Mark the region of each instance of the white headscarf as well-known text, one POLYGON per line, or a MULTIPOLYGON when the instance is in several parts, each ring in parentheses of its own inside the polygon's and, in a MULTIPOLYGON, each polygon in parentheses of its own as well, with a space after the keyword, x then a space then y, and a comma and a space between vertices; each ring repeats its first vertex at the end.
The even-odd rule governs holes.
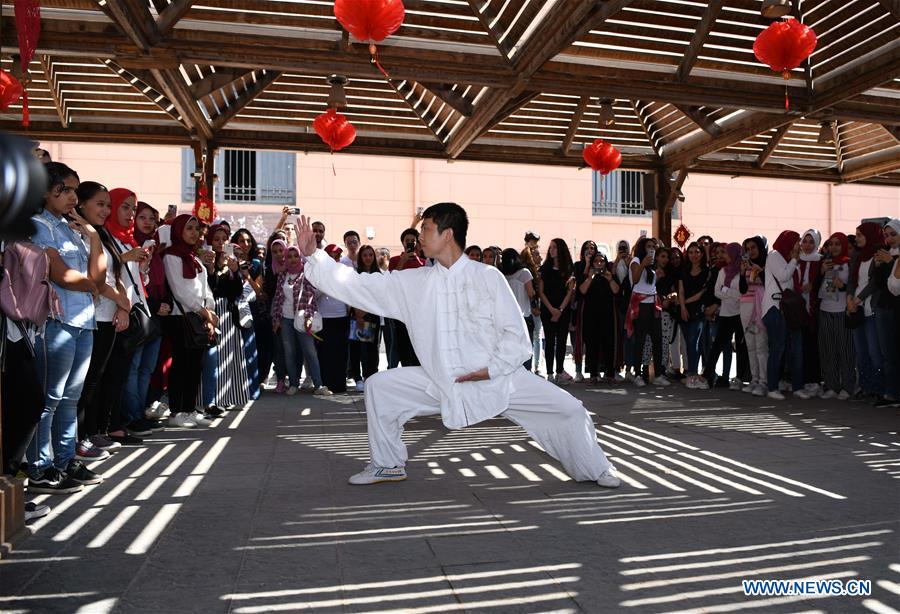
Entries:
POLYGON ((810 236, 813 240, 815 245, 814 249, 811 253, 807 254, 801 251, 799 256, 800 260, 805 261, 812 262, 821 260, 821 256, 818 252, 821 245, 821 233, 815 229, 810 229, 801 234, 801 239, 810 236))
MULTIPOLYGON (((893 218, 886 223, 885 226, 889 226, 898 234, 900 234, 900 218, 893 218)), ((890 252, 892 255, 896 255, 900 254, 900 246, 891 248, 890 252)))

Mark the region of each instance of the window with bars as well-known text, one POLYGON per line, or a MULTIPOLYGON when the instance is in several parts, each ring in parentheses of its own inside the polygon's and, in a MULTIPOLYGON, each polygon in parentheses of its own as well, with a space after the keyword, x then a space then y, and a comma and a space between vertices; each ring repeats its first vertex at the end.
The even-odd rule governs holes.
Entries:
MULTIPOLYGON (((226 149, 218 151, 215 162, 215 167, 218 178, 215 187, 214 201, 222 203, 293 205, 296 201, 296 162, 294 153, 226 149)), ((195 184, 192 175, 195 168, 194 154, 190 148, 183 148, 182 153, 182 197, 184 202, 193 202, 195 198, 195 184)))
MULTIPOLYGON (((592 212, 594 216, 620 216, 649 217, 653 214, 644 208, 643 172, 638 171, 614 171, 604 176, 597 172, 593 172, 593 195, 592 212)), ((673 208, 673 218, 680 218, 680 202, 676 202, 673 208)))

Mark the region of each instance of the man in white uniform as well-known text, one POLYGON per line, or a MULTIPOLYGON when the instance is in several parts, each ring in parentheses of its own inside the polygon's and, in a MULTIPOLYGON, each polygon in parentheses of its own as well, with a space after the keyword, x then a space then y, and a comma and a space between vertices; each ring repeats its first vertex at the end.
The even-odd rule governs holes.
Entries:
POLYGON ((297 221, 299 247, 308 258, 304 269, 309 281, 321 291, 364 310, 404 322, 422 366, 398 368, 377 373, 365 381, 365 394, 371 461, 363 471, 350 477, 351 485, 406 480, 407 450, 401 439, 404 424, 414 417, 439 414, 447 428, 458 429, 501 415, 523 427, 577 481, 596 481, 600 486, 615 488, 620 484, 616 471, 600 448, 592 420, 580 401, 556 386, 524 369, 523 365, 533 351, 518 304, 500 270, 471 261, 463 255, 468 225, 466 211, 454 203, 439 203, 424 211, 420 244, 426 256, 434 259, 434 266, 381 274, 360 274, 333 261, 324 251, 316 249, 316 239, 306 216, 297 221))

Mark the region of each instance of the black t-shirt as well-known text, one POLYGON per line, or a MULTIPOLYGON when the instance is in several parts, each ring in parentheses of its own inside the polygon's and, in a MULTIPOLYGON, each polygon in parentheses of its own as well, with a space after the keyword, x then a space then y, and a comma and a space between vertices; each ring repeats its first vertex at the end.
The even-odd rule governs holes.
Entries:
MULTIPOLYGON (((708 269, 703 268, 697 276, 692 274, 690 270, 684 272, 681 279, 684 286, 685 301, 691 297, 701 292, 705 289, 709 275, 708 269)), ((698 315, 702 310, 702 299, 692 303, 686 303, 687 308, 692 317, 698 315)))
POLYGON ((550 303, 557 308, 561 305, 566 296, 567 292, 566 284, 568 280, 564 278, 557 268, 550 267, 542 267, 540 271, 544 294, 550 303))

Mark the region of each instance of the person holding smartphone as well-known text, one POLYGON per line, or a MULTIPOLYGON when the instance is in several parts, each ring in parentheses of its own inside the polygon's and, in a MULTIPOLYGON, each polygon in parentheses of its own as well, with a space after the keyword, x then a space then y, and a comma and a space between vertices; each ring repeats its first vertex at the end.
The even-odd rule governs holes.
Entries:
POLYGON ((671 382, 664 376, 662 354, 661 302, 656 289, 656 239, 645 237, 639 240, 635 247, 635 256, 630 263, 630 276, 633 290, 626 319, 626 330, 633 338, 633 358, 636 370, 640 364, 640 371, 634 379, 635 386, 642 387, 650 384, 649 365, 644 363, 643 358, 645 339, 650 338, 653 363, 657 372, 653 381, 655 386, 668 386, 671 382))
POLYGON ((849 242, 845 233, 833 233, 825 243, 825 252, 818 275, 813 284, 813 290, 818 296, 818 350, 825 386, 820 396, 824 399, 836 398, 847 401, 856 387, 855 364, 850 358, 854 354, 853 333, 846 323, 847 291, 850 279, 850 269, 849 242))
POLYGON ((615 371, 617 318, 615 300, 620 288, 609 266, 606 256, 596 252, 592 258, 589 274, 584 277, 577 290, 583 298, 583 313, 585 317, 582 330, 584 343, 585 369, 591 378, 590 383, 599 385, 601 368, 607 383, 613 384, 615 371))
MULTIPOLYGON (((389 369, 401 364, 405 367, 410 366, 419 366, 420 362, 411 343, 408 332, 404 323, 400 321, 386 318, 386 326, 391 326, 391 334, 396 352, 396 357, 389 357, 389 369)), ((401 244, 403 248, 401 254, 390 259, 388 268, 390 272, 408 270, 420 268, 426 265, 426 261, 417 254, 419 233, 415 228, 408 228, 401 233, 401 244)))

